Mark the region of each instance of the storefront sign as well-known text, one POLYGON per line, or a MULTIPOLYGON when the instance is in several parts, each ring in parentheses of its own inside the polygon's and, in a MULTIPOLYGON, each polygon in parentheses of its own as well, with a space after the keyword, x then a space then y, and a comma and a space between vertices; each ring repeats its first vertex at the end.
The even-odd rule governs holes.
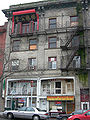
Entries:
POLYGON ((74 100, 74 96, 47 96, 47 99, 48 101, 52 101, 55 100, 53 101, 58 100, 74 100))

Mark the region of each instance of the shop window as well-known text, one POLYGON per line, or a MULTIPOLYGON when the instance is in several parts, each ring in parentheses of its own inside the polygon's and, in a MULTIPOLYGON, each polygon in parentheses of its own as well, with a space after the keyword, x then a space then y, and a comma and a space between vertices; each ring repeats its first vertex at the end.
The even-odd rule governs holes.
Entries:
POLYGON ((57 94, 61 94, 61 82, 55 82, 55 93, 57 94))
POLYGON ((20 47, 20 40, 14 40, 13 43, 12 47, 12 51, 19 51, 20 47))
POLYGON ((49 19, 49 28, 51 29, 56 28, 56 18, 53 18, 49 19))
POLYGON ((30 41, 29 49, 32 50, 36 50, 37 48, 37 40, 35 39, 31 40, 30 41))
POLYGON ((36 58, 29 58, 28 61, 28 65, 29 69, 34 69, 32 70, 36 69, 36 58))
POLYGON ((80 56, 74 56, 73 61, 73 67, 76 68, 80 68, 80 64, 81 64, 80 60, 80 56))
POLYGON ((49 43, 49 48, 56 48, 57 37, 56 39, 56 37, 53 37, 49 38, 49 42, 48 45, 49 43))
POLYGON ((48 58, 49 64, 49 69, 56 69, 56 57, 50 57, 48 58))
POLYGON ((11 70, 13 70, 14 71, 19 69, 19 60, 18 59, 14 59, 13 61, 12 59, 11 66, 11 70))
POLYGON ((77 26, 78 24, 78 17, 76 16, 71 16, 70 19, 70 25, 73 26, 77 26))

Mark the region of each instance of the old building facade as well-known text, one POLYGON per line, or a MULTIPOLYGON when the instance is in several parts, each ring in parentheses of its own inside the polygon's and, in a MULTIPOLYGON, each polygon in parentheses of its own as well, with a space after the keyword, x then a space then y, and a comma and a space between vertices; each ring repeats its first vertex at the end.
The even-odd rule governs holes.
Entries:
MULTIPOLYGON (((15 109, 22 106, 32 106, 39 107, 42 109, 49 111, 55 109, 60 108, 67 113, 70 113, 76 109, 80 109, 80 108, 84 109, 89 108, 89 97, 88 76, 88 72, 86 68, 86 48, 84 38, 85 30, 83 26, 83 13, 81 3, 78 3, 77 0, 61 0, 51 1, 47 0, 49 1, 44 1, 32 3, 13 5, 8 9, 3 11, 8 18, 8 32, 6 40, 6 52, 8 53, 9 59, 8 63, 5 69, 5 74, 9 74, 5 80, 6 86, 3 97, 5 98, 5 107, 15 109), (84 99, 83 97, 84 94, 84 99)), ((89 17, 89 12, 86 11, 89 17)), ((90 11, 89 7, 87 11, 90 11)))
POLYGON ((4 99, 2 99, 1 95, 2 97, 2 83, 3 69, 4 58, 5 52, 4 53, 5 49, 5 43, 7 30, 7 23, 3 24, 5 25, 0 26, 0 91, 1 89, 0 94, 0 101, 2 105, 2 108, 0 105, 0 109, 1 111, 4 106, 4 99))

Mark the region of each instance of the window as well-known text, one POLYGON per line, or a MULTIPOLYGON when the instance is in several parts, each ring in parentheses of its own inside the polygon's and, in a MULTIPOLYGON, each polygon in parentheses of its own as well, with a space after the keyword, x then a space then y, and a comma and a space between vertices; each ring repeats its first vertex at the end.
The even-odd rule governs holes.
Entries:
POLYGON ((13 42, 12 51, 19 51, 20 47, 20 40, 14 40, 13 42))
POLYGON ((73 26, 77 26, 78 24, 78 17, 76 16, 71 16, 70 19, 70 25, 73 26))
POLYGON ((12 60, 11 65, 11 70, 18 70, 19 68, 19 60, 15 59, 16 60, 12 60))
POLYGON ((29 23, 24 23, 26 24, 22 24, 22 33, 29 33, 29 23))
POLYGON ((80 68, 80 56, 75 56, 73 59, 73 67, 76 68, 80 68))
POLYGON ((56 57, 50 57, 48 58, 49 60, 49 69, 56 69, 56 57))
POLYGON ((56 18, 51 18, 53 19, 49 19, 49 28, 52 29, 52 28, 56 28, 56 18))
POLYGON ((36 58, 30 58, 28 59, 29 69, 36 69, 36 58))
POLYGON ((17 22, 19 23, 15 24, 15 30, 14 30, 16 34, 21 34, 22 30, 22 23, 21 22, 17 22))
POLYGON ((56 48, 57 37, 56 39, 56 37, 52 37, 50 38, 49 39, 49 48, 56 48))
POLYGON ((61 82, 55 82, 55 93, 57 94, 61 94, 61 82))
POLYGON ((35 38, 34 40, 30 40, 30 44, 29 48, 30 50, 34 50, 37 49, 37 40, 35 38))
POLYGON ((79 45, 79 40, 78 36, 74 36, 71 43, 72 47, 80 46, 79 45))
POLYGON ((71 82, 68 82, 67 85, 67 93, 72 93, 72 86, 71 82))

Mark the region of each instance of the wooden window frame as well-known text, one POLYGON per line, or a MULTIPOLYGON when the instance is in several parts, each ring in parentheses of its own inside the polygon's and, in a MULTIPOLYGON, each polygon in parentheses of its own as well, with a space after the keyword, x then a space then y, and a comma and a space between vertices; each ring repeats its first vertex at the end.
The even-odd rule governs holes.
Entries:
POLYGON ((74 16, 70 16, 70 25, 71 27, 78 26, 78 16, 74 16), (72 18, 73 18, 76 17, 77 20, 73 21, 72 18))
POLYGON ((38 39, 30 39, 29 42, 29 50, 33 50, 37 50, 37 40, 38 39), (31 40, 34 41, 35 40, 36 42, 36 44, 31 44, 30 42, 31 40), (36 46, 35 49, 33 48, 34 49, 30 49, 30 46, 36 46))
POLYGON ((19 59, 13 59, 11 62, 11 67, 11 71, 18 71, 19 69, 19 67, 20 63, 19 59), (12 66, 13 63, 12 62, 15 62, 13 61, 18 61, 19 63, 19 64, 15 66, 16 68, 17 69, 13 69, 13 64, 12 66))
POLYGON ((48 57, 48 68, 53 70, 57 69, 57 61, 57 57, 56 56, 54 57, 48 57), (51 67, 53 63, 54 62, 56 62, 55 64, 56 64, 55 68, 52 67, 51 68, 49 64, 51 63, 51 67), (53 61, 50 62, 50 59, 55 59, 55 61, 53 61))
POLYGON ((55 36, 53 37, 49 37, 48 42, 48 48, 57 48, 57 37, 55 36), (50 42, 50 38, 51 40, 52 38, 56 38, 56 42, 50 42), (50 47, 50 44, 56 44, 56 47, 50 47))
POLYGON ((14 42, 21 42, 21 40, 13 40, 12 47, 12 51, 15 52, 19 51, 20 49, 20 43, 18 45, 14 45, 15 43, 14 42), (15 48, 19 48, 17 49, 15 51, 15 48))
POLYGON ((49 18, 49 29, 53 29, 57 27, 57 23, 56 18, 49 18), (55 20, 55 22, 54 23, 50 23, 50 20, 55 20), (51 27, 54 25, 55 25, 55 27, 51 27))

